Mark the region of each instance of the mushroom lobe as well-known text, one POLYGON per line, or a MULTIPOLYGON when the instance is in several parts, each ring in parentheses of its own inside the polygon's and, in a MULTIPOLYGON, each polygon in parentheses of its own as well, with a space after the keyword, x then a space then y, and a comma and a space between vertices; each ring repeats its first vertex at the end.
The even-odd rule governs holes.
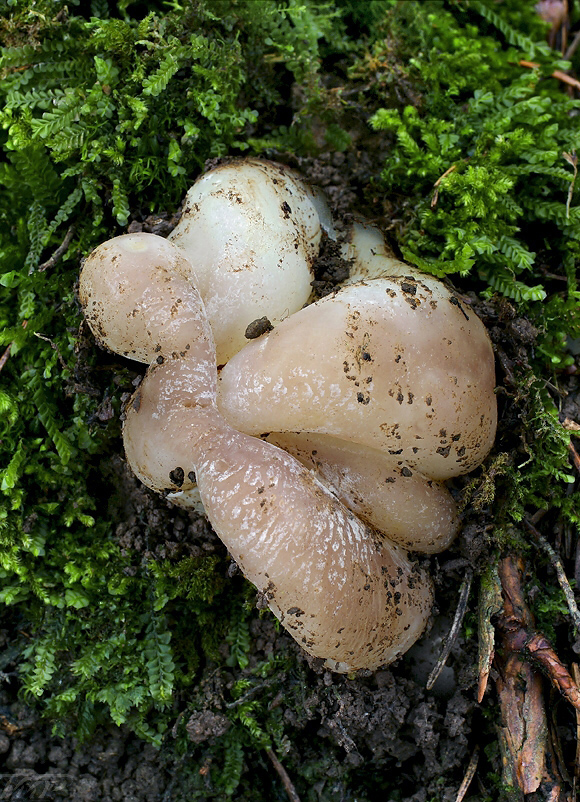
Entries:
POLYGON ((468 472, 481 462, 493 444, 496 425, 495 377, 492 347, 482 322, 439 282, 408 269, 408 275, 379 278, 347 286, 292 315, 259 340, 249 342, 220 372, 218 405, 228 421, 239 430, 255 435, 265 432, 308 432, 326 435, 383 452, 392 464, 440 481, 468 472))
POLYGON ((201 293, 215 338, 218 364, 223 364, 246 344, 245 331, 252 322, 265 316, 274 324, 304 306, 311 292, 312 264, 318 252, 322 226, 327 227, 327 211, 323 198, 315 195, 295 172, 281 165, 259 159, 244 159, 219 166, 201 176, 187 193, 181 220, 168 238, 189 257, 193 267, 194 283, 201 293))
POLYGON ((212 334, 197 289, 191 281, 192 267, 186 255, 161 236, 145 233, 138 233, 118 236, 99 245, 84 262, 79 281, 79 296, 86 319, 98 342, 113 352, 147 364, 173 353, 187 352, 194 342, 204 341, 210 345, 203 359, 213 361, 212 334))
MULTIPOLYGON (((326 666, 337 672, 376 668, 395 659, 410 647, 423 631, 432 605, 431 583, 423 571, 412 563, 403 551, 360 520, 291 455, 273 445, 232 429, 213 405, 198 406, 193 395, 179 389, 177 403, 170 402, 169 386, 187 387, 190 357, 151 367, 139 388, 140 405, 128 405, 123 435, 127 457, 135 473, 147 485, 157 490, 164 481, 167 487, 172 466, 180 465, 184 474, 194 469, 200 494, 210 522, 245 575, 263 593, 271 610, 307 653, 324 659, 326 666)), ((172 502, 188 506, 188 486, 170 492, 172 502)))
POLYGON ((354 514, 381 532, 388 533, 389 540, 408 550, 430 554, 439 552, 448 547, 457 534, 458 520, 455 502, 445 485, 393 462, 393 457, 380 451, 326 435, 294 433, 270 433, 267 439, 283 448, 316 474, 354 514))

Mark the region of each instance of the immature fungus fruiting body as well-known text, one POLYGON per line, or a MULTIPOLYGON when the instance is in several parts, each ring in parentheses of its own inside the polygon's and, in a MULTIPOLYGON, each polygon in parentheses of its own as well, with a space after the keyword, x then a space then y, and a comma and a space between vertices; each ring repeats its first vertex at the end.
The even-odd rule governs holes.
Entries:
MULTIPOLYGON (((100 342, 112 350, 149 364, 148 372, 127 407, 123 435, 128 462, 143 483, 180 505, 191 506, 198 491, 209 520, 248 579, 262 592, 273 612, 304 649, 338 672, 376 668, 391 661, 408 649, 424 629, 433 601, 430 580, 407 556, 405 549, 433 552, 445 548, 457 531, 456 507, 442 480, 471 470, 491 448, 495 427, 492 356, 488 338, 479 319, 438 282, 398 262, 373 264, 369 279, 349 285, 281 321, 268 302, 255 305, 256 287, 265 286, 274 298, 275 278, 260 285, 259 270, 253 275, 250 305, 240 302, 237 320, 231 287, 241 292, 235 269, 224 270, 224 256, 212 262, 228 303, 228 332, 216 364, 217 317, 208 318, 196 284, 201 268, 193 264, 178 236, 171 242, 146 233, 118 237, 100 246, 88 258, 81 274, 80 295, 89 324, 100 342), (277 325, 240 349, 231 336, 262 315, 277 325), (231 356, 217 380, 223 353, 231 356)), ((354 260, 364 261, 366 234, 353 235, 354 260)), ((212 278, 200 280, 212 299, 212 278)), ((219 243, 205 248, 215 254, 225 248, 219 243)), ((310 204, 313 196, 301 188, 301 198, 310 204)), ((283 269, 277 276, 284 286, 289 280, 283 269)), ((205 206, 199 206, 198 217, 205 218, 205 206)), ((264 171, 254 164, 253 176, 264 171)))
POLYGON ((204 300, 207 316, 214 333, 218 364, 223 364, 245 344, 245 331, 248 324, 264 316, 274 324, 301 308, 311 295, 312 265, 318 253, 322 229, 330 230, 329 214, 323 198, 312 191, 297 174, 285 167, 264 160, 249 159, 222 165, 202 176, 187 193, 181 218, 169 238, 184 251, 191 261, 196 285, 204 300))
POLYGON ((215 404, 216 366, 212 337, 200 297, 178 271, 171 274, 166 265, 180 265, 173 244, 153 235, 139 234, 121 236, 97 248, 84 264, 79 293, 95 336, 105 345, 122 354, 137 354, 151 365, 127 409, 123 435, 127 458, 137 476, 156 492, 170 491, 173 502, 186 506, 194 475, 209 519, 246 576, 262 591, 274 613, 308 653, 325 658, 329 667, 341 671, 378 667, 404 652, 423 630, 432 603, 429 579, 409 561, 404 552, 386 540, 347 509, 309 470, 280 448, 231 428, 215 404), (164 318, 180 331, 176 341, 155 323, 164 318), (144 313, 150 298, 155 298, 154 326, 144 313), (108 324, 113 312, 119 316, 118 330, 108 324), (102 324, 98 314, 105 315, 108 322, 102 324))
POLYGON ((455 504, 442 481, 469 472, 481 462, 492 447, 496 429, 495 376, 491 344, 480 318, 440 282, 387 255, 378 231, 358 226, 352 243, 353 273, 371 277, 351 283, 292 315, 266 336, 248 344, 222 369, 218 386, 218 406, 232 426, 253 435, 268 432, 268 440, 276 443, 323 476, 350 509, 401 545, 411 550, 433 553, 446 548, 457 532, 455 504))

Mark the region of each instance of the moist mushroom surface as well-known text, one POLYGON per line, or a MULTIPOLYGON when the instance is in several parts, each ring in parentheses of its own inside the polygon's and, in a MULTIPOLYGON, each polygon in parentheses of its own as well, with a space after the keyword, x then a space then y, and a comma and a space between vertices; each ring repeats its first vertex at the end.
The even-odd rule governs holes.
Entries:
POLYGON ((375 668, 396 658, 414 642, 424 628, 431 607, 432 595, 429 578, 397 546, 354 515, 298 460, 274 445, 235 430, 224 419, 216 407, 216 362, 212 335, 199 294, 174 266, 181 264, 171 243, 149 234, 134 234, 114 239, 96 249, 87 260, 81 274, 80 295, 96 338, 124 355, 137 353, 152 364, 127 407, 123 433, 126 454, 133 471, 146 485, 187 508, 195 481, 211 523, 244 573, 264 595, 275 614, 306 651, 325 660, 326 665, 336 671, 375 668), (154 298, 153 322, 147 315, 147 299, 154 298), (152 324, 164 316, 172 324, 168 328, 152 324), (113 321, 118 316, 118 331, 113 321))
POLYGON ((298 431, 325 434, 381 451, 392 458, 393 465, 405 465, 439 481, 471 471, 486 456, 494 440, 496 424, 495 381, 492 347, 482 322, 437 280, 411 273, 405 277, 378 278, 349 285, 296 313, 263 337, 250 343, 229 361, 220 374, 219 406, 233 426, 249 433, 298 431))
MULTIPOLYGON (((261 591, 273 612, 303 648, 337 672, 380 667, 403 653, 423 631, 433 602, 430 579, 407 555, 405 549, 431 553, 446 547, 458 529, 455 505, 442 480, 468 471, 480 463, 492 446, 496 422, 493 357, 486 331, 471 309, 441 283, 388 256, 375 229, 354 228, 350 249, 354 261, 351 282, 320 301, 301 309, 305 288, 292 300, 293 314, 273 312, 270 299, 289 301, 284 291, 292 273, 266 259, 255 272, 246 258, 268 229, 261 208, 253 218, 246 211, 216 226, 217 244, 206 245, 203 233, 220 203, 246 205, 242 190, 262 170, 270 192, 280 178, 277 166, 252 160, 241 163, 243 177, 227 175, 227 192, 218 168, 186 199, 196 218, 175 231, 172 242, 150 234, 122 235, 100 246, 87 258, 81 274, 79 295, 88 321, 98 341, 111 350, 150 365, 144 379, 126 407, 123 435, 127 460, 143 483, 180 506, 191 507, 200 495, 209 520, 248 579, 261 591), (266 333, 246 344, 238 336, 252 320, 267 317, 266 333), (226 319, 214 310, 222 293, 227 311, 226 319), (240 282, 237 274, 246 271, 252 280, 240 282), (218 379, 217 365, 228 359, 218 379)), ((321 199, 293 175, 282 189, 294 202, 282 217, 282 236, 293 236, 308 277, 322 226, 332 233, 321 199)))
POLYGON ((312 264, 318 252, 323 226, 328 228, 324 199, 314 194, 297 173, 281 165, 262 160, 247 159, 217 167, 200 177, 188 192, 180 221, 169 237, 190 258, 195 283, 203 298, 216 343, 218 364, 223 364, 246 343, 244 331, 250 323, 264 316, 274 324, 301 308, 311 294, 312 264))

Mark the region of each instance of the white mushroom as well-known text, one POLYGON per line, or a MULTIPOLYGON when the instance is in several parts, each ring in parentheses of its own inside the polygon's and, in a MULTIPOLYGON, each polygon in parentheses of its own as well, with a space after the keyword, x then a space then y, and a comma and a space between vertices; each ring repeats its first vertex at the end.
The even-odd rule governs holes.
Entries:
POLYGON ((420 272, 397 259, 386 244, 383 234, 378 228, 369 224, 355 221, 350 228, 348 239, 341 247, 342 258, 350 262, 350 270, 348 279, 344 281, 343 285, 376 278, 382 278, 386 276, 404 275, 410 272, 415 276, 425 277, 420 272))
POLYGON ((274 325, 303 306, 311 295, 312 266, 319 249, 322 227, 329 229, 329 214, 323 198, 313 193, 296 173, 283 166, 262 160, 247 159, 217 167, 200 177, 187 193, 181 219, 169 238, 186 253, 193 267, 194 282, 203 298, 216 343, 218 364, 223 364, 246 343, 245 334, 247 326, 264 316, 274 325))
POLYGON ((292 315, 268 334, 246 345, 220 372, 219 406, 227 420, 237 429, 255 435, 274 432, 306 432, 322 434, 380 451, 389 457, 392 466, 422 473, 428 479, 442 480, 468 472, 482 461, 494 441, 496 422, 494 359, 489 339, 482 322, 436 279, 409 271, 409 275, 380 278, 349 285, 292 315))

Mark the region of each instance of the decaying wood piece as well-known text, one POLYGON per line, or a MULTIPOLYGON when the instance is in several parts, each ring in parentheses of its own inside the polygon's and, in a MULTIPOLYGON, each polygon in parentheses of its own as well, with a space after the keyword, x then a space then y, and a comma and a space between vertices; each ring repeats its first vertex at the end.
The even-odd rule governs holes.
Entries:
MULTIPOLYGON (((578 785, 578 781, 580 778, 580 711, 576 710, 576 753, 574 765, 574 793, 578 785)), ((575 662, 572 666, 572 673, 577 685, 580 684, 580 667, 575 662)))
POLYGON ((534 630, 534 622, 530 611, 524 600, 521 585, 521 577, 523 573, 523 562, 521 558, 507 557, 500 561, 498 568, 504 599, 504 608, 497 625, 502 637, 503 646, 506 652, 518 654, 546 675, 555 687, 576 709, 580 710, 580 690, 545 636, 534 630))
POLYGON ((269 758, 280 777, 290 802, 301 802, 299 797, 289 776, 285 769, 272 749, 268 748, 266 752, 269 758))
POLYGON ((511 655, 505 663, 497 682, 500 701, 501 721, 499 736, 502 757, 503 779, 506 785, 520 789, 524 795, 536 792, 540 786, 546 772, 547 724, 543 705, 541 676, 531 668, 530 664, 515 655, 511 655))
POLYGON ((502 751, 504 783, 520 790, 522 795, 540 793, 539 798, 550 802, 567 802, 571 798, 564 789, 550 741, 544 703, 541 672, 545 673, 562 694, 579 710, 580 693, 575 683, 544 636, 534 630, 534 619, 524 599, 521 583, 524 568, 522 559, 510 556, 499 561, 498 571, 503 597, 503 609, 498 617, 497 629, 501 639, 501 652, 495 656, 498 670, 497 686, 501 713, 500 744, 502 751))
POLYGON ((482 576, 481 580, 478 611, 478 686, 477 699, 478 703, 482 702, 487 686, 489 677, 495 654, 495 627, 493 622, 504 606, 500 582, 498 574, 497 563, 493 563, 482 576))

